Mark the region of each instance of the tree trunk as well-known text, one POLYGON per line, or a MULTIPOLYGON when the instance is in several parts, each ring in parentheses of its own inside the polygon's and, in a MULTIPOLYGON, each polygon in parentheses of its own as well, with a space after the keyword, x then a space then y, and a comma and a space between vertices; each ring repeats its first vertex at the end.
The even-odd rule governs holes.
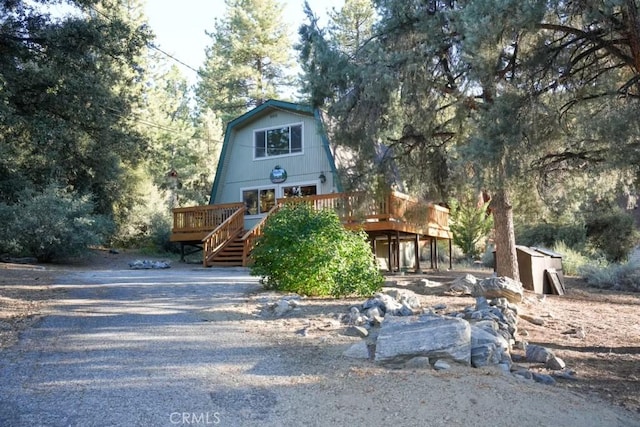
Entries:
POLYGON ((513 213, 508 190, 504 189, 499 189, 493 197, 490 205, 494 218, 496 253, 496 272, 499 277, 504 276, 509 277, 515 280, 519 281, 519 275, 515 244, 515 237, 513 219, 513 213))

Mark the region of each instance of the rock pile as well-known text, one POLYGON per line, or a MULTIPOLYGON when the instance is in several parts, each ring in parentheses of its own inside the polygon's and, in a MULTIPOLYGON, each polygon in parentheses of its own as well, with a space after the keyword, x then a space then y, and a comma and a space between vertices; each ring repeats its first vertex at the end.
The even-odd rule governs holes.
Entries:
POLYGON ((456 292, 476 296, 475 305, 456 312, 446 312, 446 305, 442 304, 431 307, 422 307, 419 298, 411 291, 395 289, 390 289, 369 299, 359 306, 351 307, 348 314, 343 315, 342 321, 349 325, 354 334, 365 338, 364 343, 357 343, 344 354, 350 357, 368 357, 380 363, 413 367, 437 367, 442 370, 447 360, 475 367, 497 366, 505 372, 551 385, 555 381, 548 375, 539 374, 513 364, 511 352, 516 345, 526 350, 526 362, 543 363, 547 369, 563 370, 564 362, 547 349, 537 346, 528 346, 522 341, 517 341, 519 308, 517 303, 523 301, 523 289, 521 283, 504 277, 478 280, 469 275, 454 282, 456 292))
POLYGON ((170 264, 168 262, 162 261, 140 260, 130 261, 128 266, 132 269, 163 269, 170 268, 170 264))

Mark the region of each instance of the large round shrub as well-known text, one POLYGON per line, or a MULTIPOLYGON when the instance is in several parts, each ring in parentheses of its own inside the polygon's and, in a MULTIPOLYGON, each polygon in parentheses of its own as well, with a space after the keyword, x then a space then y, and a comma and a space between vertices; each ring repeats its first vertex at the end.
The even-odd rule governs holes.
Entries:
POLYGON ((618 263, 626 260, 629 253, 638 243, 639 234, 635 227, 634 220, 632 215, 619 209, 613 209, 609 211, 599 212, 592 215, 587 219, 586 226, 587 236, 592 246, 603 252, 608 261, 618 263))
POLYGON ((0 214, 3 218, 4 226, 0 233, 0 251, 19 256, 32 256, 43 262, 48 262, 56 258, 61 258, 81 254, 90 246, 100 244, 111 223, 103 217, 93 213, 94 203, 86 196, 81 196, 65 191, 54 186, 51 186, 41 193, 26 191, 21 194, 21 199, 13 204, 0 203, 0 214))
POLYGON ((252 255, 254 262, 251 267, 251 274, 263 276, 265 288, 313 296, 331 295, 336 296, 350 295, 367 296, 373 294, 381 287, 383 279, 377 268, 365 233, 349 231, 344 228, 335 212, 328 210, 317 211, 307 204, 300 203, 286 205, 267 219, 263 234, 258 241, 252 255))

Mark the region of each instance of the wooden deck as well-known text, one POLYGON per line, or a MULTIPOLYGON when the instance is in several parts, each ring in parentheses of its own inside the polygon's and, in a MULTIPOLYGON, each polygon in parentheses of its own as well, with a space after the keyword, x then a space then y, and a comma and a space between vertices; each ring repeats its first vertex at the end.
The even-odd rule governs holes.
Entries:
POLYGON ((375 251, 376 240, 386 236, 389 246, 388 256, 390 269, 399 268, 399 243, 403 241, 415 241, 416 251, 416 263, 419 269, 418 243, 427 239, 432 243, 438 239, 450 240, 452 236, 449 226, 449 209, 433 204, 421 202, 402 193, 392 192, 382 197, 373 197, 366 193, 357 193, 336 193, 303 197, 279 199, 274 208, 251 230, 243 230, 245 208, 242 203, 186 207, 172 210, 174 219, 170 241, 182 243, 182 248, 186 245, 203 246, 203 262, 204 266, 219 265, 247 265, 250 261, 250 253, 257 237, 261 234, 266 218, 281 205, 291 203, 310 203, 318 210, 329 209, 335 210, 347 229, 363 229, 369 236, 375 251), (391 252, 392 242, 396 242, 394 252, 391 252), (391 262, 395 253, 395 263, 391 262))

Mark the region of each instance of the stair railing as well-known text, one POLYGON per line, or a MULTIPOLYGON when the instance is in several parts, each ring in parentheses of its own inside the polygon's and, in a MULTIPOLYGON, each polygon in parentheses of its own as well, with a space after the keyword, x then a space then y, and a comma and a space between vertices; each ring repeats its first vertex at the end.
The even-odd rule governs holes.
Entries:
POLYGON ((277 202, 267 213, 252 229, 248 231, 242 236, 243 246, 243 254, 242 265, 246 266, 249 264, 251 252, 252 252, 254 248, 258 238, 263 234, 264 227, 267 219, 270 215, 274 213, 279 209, 281 205, 277 202))
POLYGON ((241 233, 244 228, 244 218, 245 206, 239 208, 230 216, 218 226, 202 240, 203 246, 203 264, 206 268, 209 261, 228 243, 240 233, 241 233))

